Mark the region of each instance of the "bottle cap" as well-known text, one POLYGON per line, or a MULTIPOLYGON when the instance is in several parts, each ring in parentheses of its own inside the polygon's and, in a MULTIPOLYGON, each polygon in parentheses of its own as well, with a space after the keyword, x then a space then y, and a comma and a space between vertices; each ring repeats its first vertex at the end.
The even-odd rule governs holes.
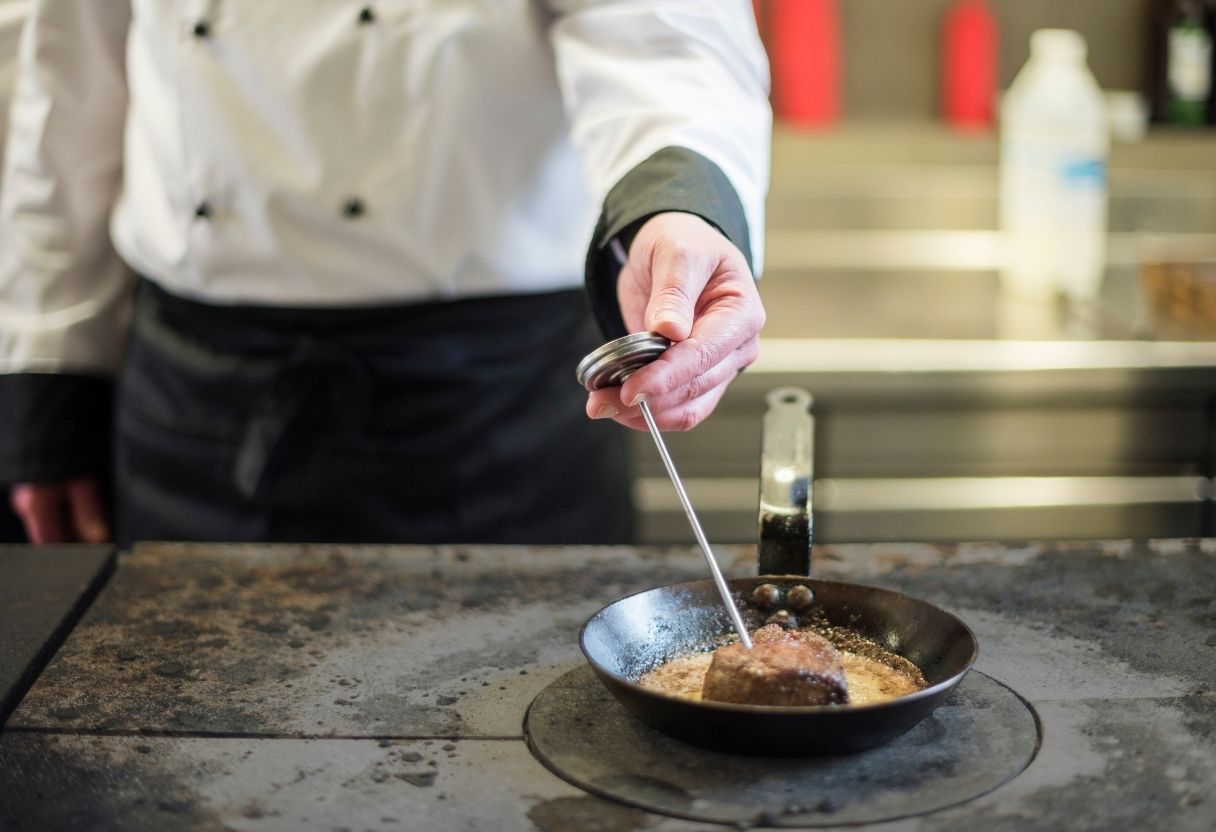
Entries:
POLYGON ((1074 30, 1064 29, 1039 29, 1032 33, 1030 40, 1032 54, 1053 59, 1084 60, 1087 53, 1087 45, 1082 35, 1074 30))

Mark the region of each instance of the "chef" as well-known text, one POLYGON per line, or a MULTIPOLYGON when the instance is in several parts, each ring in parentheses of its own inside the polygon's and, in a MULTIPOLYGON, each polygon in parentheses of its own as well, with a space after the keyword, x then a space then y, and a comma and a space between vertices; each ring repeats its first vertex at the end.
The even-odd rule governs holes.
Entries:
POLYGON ((0 477, 33 542, 159 539, 569 543, 625 542, 631 535, 626 433, 613 423, 644 429, 636 403, 647 399, 662 429, 688 429, 708 416, 735 375, 755 359, 764 315, 752 278, 760 262, 770 123, 766 62, 746 0, 40 0, 23 30, 0 204, 0 477), (677 343, 621 388, 583 396, 572 373, 579 358, 609 337, 655 329, 677 343))

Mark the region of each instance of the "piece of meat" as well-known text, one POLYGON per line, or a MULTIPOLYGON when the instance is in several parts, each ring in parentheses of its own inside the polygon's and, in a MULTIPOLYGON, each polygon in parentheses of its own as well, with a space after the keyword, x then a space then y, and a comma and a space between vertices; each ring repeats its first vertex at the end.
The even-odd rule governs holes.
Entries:
POLYGON ((806 706, 849 703, 846 682, 838 650, 823 637, 804 631, 789 633, 774 624, 758 629, 753 635, 753 646, 750 651, 739 642, 714 651, 710 667, 706 675, 702 693, 703 700, 755 705, 806 706))

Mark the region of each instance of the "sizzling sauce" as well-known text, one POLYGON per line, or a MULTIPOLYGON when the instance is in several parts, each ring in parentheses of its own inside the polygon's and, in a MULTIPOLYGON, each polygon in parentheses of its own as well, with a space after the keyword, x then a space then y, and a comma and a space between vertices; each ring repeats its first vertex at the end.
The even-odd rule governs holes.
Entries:
MULTIPOLYGON (((886 701, 923 689, 927 684, 918 669, 905 659, 889 652, 873 642, 854 635, 854 645, 840 646, 840 656, 847 683, 850 705, 867 705, 886 701), (848 648, 854 646, 864 648, 857 652, 848 648)), ((702 687, 713 656, 712 650, 678 657, 667 662, 642 676, 638 682, 643 686, 666 694, 698 701, 702 699, 702 687)))

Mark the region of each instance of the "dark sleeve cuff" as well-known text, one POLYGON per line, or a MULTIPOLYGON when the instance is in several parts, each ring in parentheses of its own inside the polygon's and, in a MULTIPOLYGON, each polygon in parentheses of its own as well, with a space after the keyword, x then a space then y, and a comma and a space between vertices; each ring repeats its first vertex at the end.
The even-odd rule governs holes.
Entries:
POLYGON ((610 248, 610 241, 619 237, 627 250, 633 236, 646 220, 658 213, 676 211, 698 215, 718 228, 745 256, 752 268, 749 228, 741 200, 727 177, 714 162, 689 149, 672 146, 660 150, 628 172, 607 194, 586 261, 586 287, 597 322, 607 339, 627 335, 615 294, 620 265, 610 248))
POLYGON ((113 385, 111 380, 81 375, 38 373, 0 374, 0 483, 55 481, 82 475, 106 476, 109 467, 113 400, 113 385))

